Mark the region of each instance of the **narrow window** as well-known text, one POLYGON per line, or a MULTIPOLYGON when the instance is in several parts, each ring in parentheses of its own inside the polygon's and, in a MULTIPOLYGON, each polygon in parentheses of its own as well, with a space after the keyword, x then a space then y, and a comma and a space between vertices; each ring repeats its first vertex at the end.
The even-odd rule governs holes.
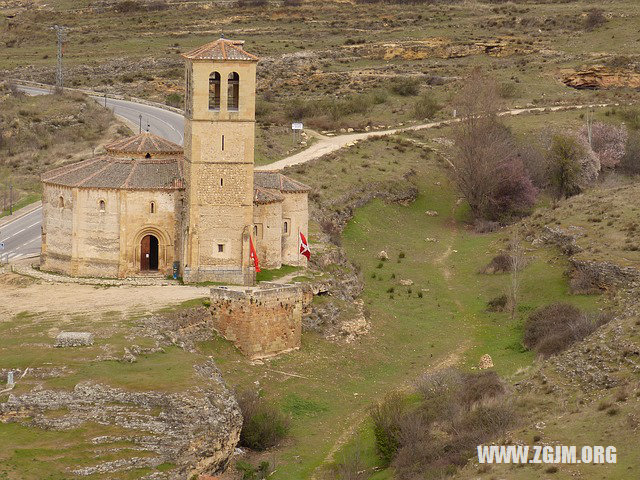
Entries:
POLYGON ((256 226, 254 226, 254 238, 257 238, 258 234, 258 227, 256 226))
POLYGON ((63 196, 60 196, 58 200, 58 206, 59 208, 63 208, 64 206, 64 200, 63 196))
POLYGON ((209 110, 218 110, 220 107, 220 74, 217 72, 212 72, 209 78, 209 110))
POLYGON ((146 159, 150 159, 151 158, 151 154, 150 153, 146 153, 145 157, 146 159))
POLYGON ((221 178, 220 181, 220 185, 222 188, 223 184, 223 178, 221 178))
POLYGON ((224 151, 225 145, 225 139, 224 135, 222 135, 221 142, 222 151, 224 151))
POLYGON ((235 72, 231 72, 228 77, 228 106, 227 104, 229 110, 238 110, 239 106, 239 75, 235 72))
POLYGON ((288 222, 285 221, 284 224, 284 233, 288 233, 288 222))
POLYGON ((218 247, 218 251, 219 253, 223 253, 224 251, 224 245, 222 244, 218 244, 217 247, 218 247))
POLYGON ((105 202, 104 200, 100 200, 99 204, 99 208, 101 212, 104 212, 105 210, 105 202))
POLYGON ((155 213, 155 202, 151 202, 150 205, 150 213, 155 213))

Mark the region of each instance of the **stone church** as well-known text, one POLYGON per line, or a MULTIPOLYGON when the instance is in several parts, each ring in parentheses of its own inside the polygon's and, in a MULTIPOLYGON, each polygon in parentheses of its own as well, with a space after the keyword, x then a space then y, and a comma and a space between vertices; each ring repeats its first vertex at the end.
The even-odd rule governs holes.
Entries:
POLYGON ((250 257, 250 241, 254 245, 262 268, 278 268, 283 264, 305 266, 307 258, 299 253, 299 232, 307 236, 309 187, 277 172, 254 171, 256 57, 243 49, 243 42, 222 38, 184 54, 186 77, 184 148, 149 133, 144 133, 106 145, 104 155, 54 169, 43 175, 43 223, 41 269, 75 276, 108 277, 120 278, 143 275, 169 275, 176 269, 186 282, 209 281, 249 285, 255 282, 255 269, 250 257))

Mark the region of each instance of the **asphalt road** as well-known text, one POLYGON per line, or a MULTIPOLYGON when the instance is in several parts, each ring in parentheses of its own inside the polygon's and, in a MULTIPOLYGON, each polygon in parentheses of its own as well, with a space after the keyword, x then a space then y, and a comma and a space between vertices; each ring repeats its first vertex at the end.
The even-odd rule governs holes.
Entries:
MULTIPOLYGON (((182 146, 183 142, 184 121, 183 116, 177 113, 156 107, 128 101, 106 98, 106 106, 113 111, 115 115, 121 117, 135 126, 140 126, 140 116, 142 116, 142 129, 146 130, 148 125, 149 131, 182 146)), ((4 247, 0 246, 0 263, 10 262, 41 253, 41 232, 42 208, 40 207, 34 211, 0 227, 0 244, 4 243, 4 247)), ((50 94, 50 90, 32 87, 20 86, 19 89, 30 95, 39 95, 50 94)), ((104 105, 105 97, 92 97, 104 105)))
POLYGON ((0 227, 0 244, 4 244, 4 248, 0 248, 0 257, 3 263, 8 260, 10 262, 27 256, 39 254, 41 247, 41 233, 42 207, 40 206, 35 210, 15 220, 0 227))

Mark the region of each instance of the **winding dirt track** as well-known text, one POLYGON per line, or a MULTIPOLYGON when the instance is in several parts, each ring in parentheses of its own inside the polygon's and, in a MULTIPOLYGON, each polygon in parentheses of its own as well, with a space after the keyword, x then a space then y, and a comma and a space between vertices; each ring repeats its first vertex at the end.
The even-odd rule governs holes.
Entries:
MULTIPOLYGON (((392 129, 340 135, 336 136, 327 136, 314 133, 318 141, 305 150, 270 164, 258 167, 254 170, 269 171, 280 170, 287 167, 304 163, 316 159, 350 145, 356 142, 370 138, 386 136, 404 132, 435 128, 450 125, 459 121, 459 118, 392 129)), ((601 108, 615 106, 620 104, 608 103, 610 104, 593 104, 562 106, 541 107, 509 109, 499 113, 500 116, 512 116, 530 113, 539 113, 586 109, 591 108, 601 108)))

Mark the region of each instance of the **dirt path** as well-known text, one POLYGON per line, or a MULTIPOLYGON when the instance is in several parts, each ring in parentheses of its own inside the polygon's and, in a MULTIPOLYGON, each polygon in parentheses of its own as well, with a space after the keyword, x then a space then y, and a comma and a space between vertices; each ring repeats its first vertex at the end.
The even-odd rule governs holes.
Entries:
POLYGON ((101 287, 86 285, 41 282, 25 277, 13 274, 0 275, 0 318, 7 318, 22 312, 46 314, 90 314, 109 311, 119 311, 127 313, 140 312, 150 312, 188 300, 208 296, 209 287, 181 286, 133 286, 101 287))
MULTIPOLYGON (((267 171, 278 170, 291 166, 305 163, 351 145, 359 141, 375 137, 392 135, 397 133, 435 128, 456 123, 460 119, 451 119, 441 121, 391 129, 333 136, 324 136, 314 132, 314 136, 319 140, 305 150, 270 164, 256 167, 255 170, 267 171)), ((601 108, 620 105, 614 102, 607 104, 594 104, 563 106, 539 107, 510 109, 499 113, 500 116, 512 116, 530 113, 538 113, 595 108, 601 108)))

